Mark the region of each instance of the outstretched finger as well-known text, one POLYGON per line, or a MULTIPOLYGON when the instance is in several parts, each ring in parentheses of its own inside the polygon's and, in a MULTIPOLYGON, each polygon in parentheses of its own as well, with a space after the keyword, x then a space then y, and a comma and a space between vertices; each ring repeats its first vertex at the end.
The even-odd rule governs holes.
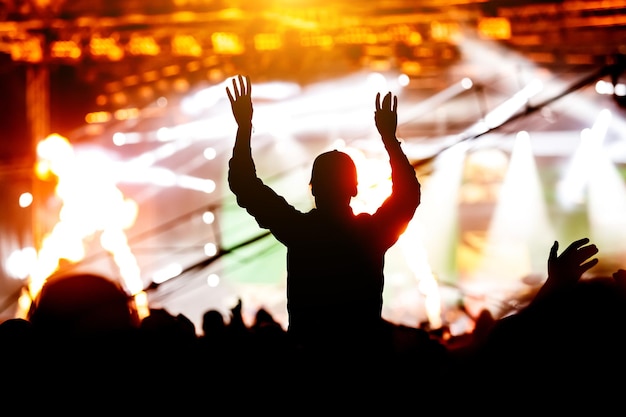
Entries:
POLYGON ((247 76, 245 77, 246 85, 246 93, 247 95, 251 95, 251 85, 249 76, 247 76))
POLYGON ((597 254, 599 251, 596 245, 592 244, 591 245, 585 246, 580 248, 578 254, 579 252, 580 256, 585 258, 586 259, 591 257, 597 254))
POLYGON ((246 94, 246 87, 243 78, 241 74, 239 74, 238 77, 240 88, 240 92, 241 96, 247 95, 246 94))
POLYGON ((383 99, 382 108, 385 110, 390 110, 391 108, 391 92, 387 93, 383 99))
POLYGON ((397 106, 398 102, 397 100, 397 96, 394 96, 393 99, 393 112, 397 112, 397 106))
POLYGON ((375 101, 375 105, 376 111, 380 111, 381 110, 380 101, 380 93, 379 91, 376 95, 375 101))
POLYGON ((564 250, 563 254, 569 253, 577 250, 589 242, 589 238, 583 238, 573 242, 564 250))
POLYGON ((587 271, 593 267, 597 264, 599 260, 596 258, 594 258, 587 262, 580 265, 581 273, 579 274, 581 274, 587 271))
POLYGON ((557 257, 557 253, 559 245, 558 241, 554 241, 554 242, 550 250, 549 259, 556 259, 557 257))
POLYGON ((240 91, 237 85, 237 79, 235 78, 232 79, 233 89, 235 97, 239 97, 240 95, 240 91))
POLYGON ((232 105, 234 102, 234 98, 229 88, 227 87, 226 86, 226 90, 229 100, 231 103, 232 105))

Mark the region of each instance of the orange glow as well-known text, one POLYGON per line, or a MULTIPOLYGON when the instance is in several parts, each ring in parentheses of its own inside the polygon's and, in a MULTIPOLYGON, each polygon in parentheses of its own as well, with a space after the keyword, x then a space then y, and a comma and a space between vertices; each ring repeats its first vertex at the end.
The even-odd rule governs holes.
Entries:
POLYGON ((103 38, 96 35, 91 40, 89 46, 91 54, 95 56, 103 56, 113 61, 118 61, 124 57, 124 51, 118 44, 116 39, 112 37, 103 38))
POLYGON ((11 58, 15 61, 41 62, 43 58, 43 51, 40 39, 33 37, 22 41, 11 43, 10 48, 11 58))
POLYGON ((80 47, 76 42, 72 40, 66 41, 58 41, 52 42, 51 47, 51 56, 54 58, 62 58, 77 59, 81 57, 82 53, 80 47))
POLYGON ((202 47, 196 39, 196 38, 190 35, 176 35, 172 40, 172 52, 177 55, 188 56, 194 56, 198 57, 202 55, 202 47))
POLYGON ((509 21, 507 18, 499 17, 486 17, 480 19, 478 29, 480 35, 486 38, 491 39, 511 39, 511 26, 509 21))
POLYGON ((141 55, 154 56, 159 54, 161 50, 160 47, 152 36, 142 36, 134 34, 131 37, 131 38, 127 47, 128 51, 133 55, 141 55))
POLYGON ((255 35, 254 40, 255 49, 259 51, 266 50, 276 50, 282 48, 282 41, 279 35, 274 33, 264 33, 255 35))
POLYGON ((244 48, 243 44, 241 40, 237 35, 232 33, 216 32, 211 37, 212 42, 215 53, 231 55, 238 55, 244 53, 244 48))
POLYGON ((85 119, 86 123, 90 124, 95 123, 105 123, 111 120, 111 113, 106 111, 100 111, 98 112, 92 112, 85 115, 85 119))
MULTIPOLYGON (((47 278, 57 271, 61 259, 74 263, 81 261, 85 255, 84 241, 99 234, 101 247, 111 254, 114 261, 118 268, 126 290, 134 296, 143 293, 143 286, 137 262, 128 244, 124 230, 132 226, 137 218, 138 206, 134 201, 125 197, 108 175, 109 170, 102 166, 101 161, 96 158, 77 157, 71 144, 67 139, 57 134, 52 134, 38 144, 37 151, 40 169, 49 168, 48 176, 57 176, 56 194, 62 202, 58 222, 43 237, 38 249, 37 259, 30 272, 29 293, 23 295, 33 300, 41 289, 47 278)), ((135 302, 140 313, 147 309, 147 300, 143 297, 136 297, 135 302)), ((22 306, 27 303, 22 299, 19 304, 22 306)))
POLYGON ((433 21, 431 24, 431 34, 434 39, 440 41, 453 41, 456 37, 460 36, 460 28, 457 22, 443 22, 433 21))

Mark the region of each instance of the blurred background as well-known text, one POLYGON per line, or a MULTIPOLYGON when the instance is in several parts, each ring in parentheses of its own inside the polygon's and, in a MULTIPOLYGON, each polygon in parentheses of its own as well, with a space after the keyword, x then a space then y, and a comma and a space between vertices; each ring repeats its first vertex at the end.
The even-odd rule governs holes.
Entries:
POLYGON ((231 0, 86 1, 70 0, 0 0, 1 143, 0 152, 0 320, 22 315, 50 273, 97 272, 120 282, 138 304, 187 315, 200 331, 202 313, 211 308, 227 313, 241 298, 245 320, 263 306, 286 326, 285 249, 236 205, 225 180, 236 128, 224 89, 236 74, 250 75, 253 84, 254 118, 253 151, 259 176, 303 212, 313 207, 308 184, 313 157, 333 147, 352 154, 359 169, 359 193, 353 202, 354 212, 373 211, 390 192, 388 162, 373 119, 375 94, 390 91, 399 96, 399 137, 422 183, 422 203, 407 231, 387 255, 383 316, 393 322, 410 325, 449 326, 453 332, 466 331, 482 307, 499 316, 514 308, 545 279, 548 251, 556 239, 563 249, 573 240, 589 236, 598 246, 600 262, 590 273, 609 274, 626 263, 625 116, 626 1, 593 1, 277 0, 258 2, 231 0))

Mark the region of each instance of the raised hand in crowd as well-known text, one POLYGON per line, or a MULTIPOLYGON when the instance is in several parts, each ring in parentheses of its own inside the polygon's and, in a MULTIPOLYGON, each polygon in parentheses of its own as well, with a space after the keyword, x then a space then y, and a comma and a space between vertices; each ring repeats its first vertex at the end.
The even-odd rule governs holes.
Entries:
POLYGON ((594 244, 590 244, 589 238, 582 238, 569 244, 567 248, 558 256, 557 252, 560 244, 556 240, 550 250, 548 261, 548 276, 546 281, 539 291, 535 299, 541 298, 552 292, 576 283, 584 274, 598 263, 598 258, 593 258, 598 252, 598 247, 594 244))
POLYGON ((233 78, 232 83, 232 93, 227 87, 226 91, 231 104, 233 115, 239 127, 251 127, 252 124, 253 108, 251 97, 251 86, 249 77, 245 77, 238 75, 237 79, 233 78), (236 83, 238 78, 239 85, 236 83))
POLYGON ((384 142, 391 140, 396 140, 397 118, 397 96, 392 96, 391 91, 383 97, 382 103, 380 100, 380 93, 377 93, 375 103, 375 124, 384 142))

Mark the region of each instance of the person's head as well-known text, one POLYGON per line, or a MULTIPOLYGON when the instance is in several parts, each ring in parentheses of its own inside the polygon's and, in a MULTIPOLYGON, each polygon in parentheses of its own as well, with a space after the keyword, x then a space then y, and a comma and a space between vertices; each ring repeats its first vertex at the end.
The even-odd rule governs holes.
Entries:
POLYGON ((48 332, 78 336, 93 335, 104 335, 128 331, 138 326, 137 312, 134 308, 130 298, 118 283, 106 277, 89 273, 76 273, 76 274, 53 276, 47 279, 33 304, 29 313, 29 320, 37 330, 48 332))
POLYGON ((157 343, 175 344, 193 342, 196 338, 196 331, 195 326, 191 320, 182 313, 175 315, 163 308, 150 308, 150 314, 142 319, 140 325, 141 334, 145 337, 147 341, 157 343))
POLYGON ((202 330, 204 335, 210 335, 218 333, 221 334, 225 332, 226 326, 225 322, 224 317, 220 311, 214 309, 210 309, 205 311, 202 317, 202 330))
POLYGON ((317 156, 313 164, 310 184, 312 193, 315 198, 317 206, 340 205, 346 205, 350 203, 351 198, 357 195, 357 185, 358 183, 356 165, 352 159, 348 154, 335 150, 331 150, 323 153, 317 156))

